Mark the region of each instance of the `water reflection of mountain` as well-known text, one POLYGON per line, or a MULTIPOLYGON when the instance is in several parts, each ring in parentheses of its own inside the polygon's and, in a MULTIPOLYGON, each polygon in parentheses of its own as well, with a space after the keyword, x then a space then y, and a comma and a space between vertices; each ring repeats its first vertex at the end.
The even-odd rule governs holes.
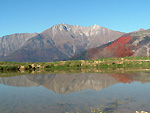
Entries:
POLYGON ((1 77, 0 80, 0 84, 9 85, 19 87, 23 87, 38 86, 42 85, 42 86, 55 92, 58 93, 64 94, 65 93, 76 92, 81 91, 87 89, 91 89, 99 91, 114 84, 121 82, 126 83, 130 83, 133 81, 138 81, 143 83, 150 82, 150 78, 149 73, 145 73, 129 74, 109 74, 91 73, 79 73, 75 74, 73 73, 71 74, 60 74, 34 75, 27 75, 8 77, 1 77))

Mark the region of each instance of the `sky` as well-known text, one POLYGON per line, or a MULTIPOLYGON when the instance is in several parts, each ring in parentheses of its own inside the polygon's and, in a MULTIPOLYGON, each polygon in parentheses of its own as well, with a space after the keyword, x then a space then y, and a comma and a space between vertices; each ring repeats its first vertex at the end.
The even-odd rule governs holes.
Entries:
POLYGON ((135 31, 141 28, 145 29, 149 29, 150 27, 150 0, 0 0, 0 37, 5 35, 9 35, 15 33, 32 33, 36 32, 39 33, 51 27, 56 24, 65 23, 71 25, 90 26, 95 24, 108 28, 112 30, 124 32, 130 32, 135 31))

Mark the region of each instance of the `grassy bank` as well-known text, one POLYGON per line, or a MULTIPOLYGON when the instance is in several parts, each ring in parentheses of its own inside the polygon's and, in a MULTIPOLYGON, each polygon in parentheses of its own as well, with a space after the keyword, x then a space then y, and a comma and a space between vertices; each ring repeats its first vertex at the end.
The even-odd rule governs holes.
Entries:
POLYGON ((0 71, 26 71, 33 70, 44 71, 42 70, 51 71, 55 71, 62 70, 60 71, 71 70, 89 70, 93 71, 100 70, 130 70, 128 69, 132 70, 149 69, 150 69, 150 58, 148 57, 126 57, 122 58, 106 58, 95 60, 83 60, 65 61, 47 62, 34 62, 26 63, 8 62, 0 62, 0 71))

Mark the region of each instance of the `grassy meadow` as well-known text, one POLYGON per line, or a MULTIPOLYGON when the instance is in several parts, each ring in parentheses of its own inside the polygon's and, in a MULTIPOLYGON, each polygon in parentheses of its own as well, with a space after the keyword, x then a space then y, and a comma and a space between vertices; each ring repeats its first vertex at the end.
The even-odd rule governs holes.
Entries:
POLYGON ((99 72, 116 71, 124 71, 128 70, 132 71, 149 70, 150 68, 150 58, 148 57, 125 57, 123 58, 103 58, 95 60, 80 60, 64 61, 46 62, 32 62, 28 63, 10 62, 0 62, 0 72, 18 71, 25 72, 23 71, 35 72, 33 71, 40 72, 50 72, 59 73, 67 72, 71 73, 76 72, 99 72))

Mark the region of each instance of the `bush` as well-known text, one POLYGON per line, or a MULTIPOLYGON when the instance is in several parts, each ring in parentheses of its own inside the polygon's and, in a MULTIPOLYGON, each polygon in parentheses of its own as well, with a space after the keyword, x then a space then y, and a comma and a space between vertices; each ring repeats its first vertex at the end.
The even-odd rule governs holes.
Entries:
POLYGON ((3 68, 4 67, 0 66, 0 70, 3 70, 3 68))
POLYGON ((49 64, 51 65, 47 65, 43 68, 50 68, 55 67, 54 64, 49 64))

